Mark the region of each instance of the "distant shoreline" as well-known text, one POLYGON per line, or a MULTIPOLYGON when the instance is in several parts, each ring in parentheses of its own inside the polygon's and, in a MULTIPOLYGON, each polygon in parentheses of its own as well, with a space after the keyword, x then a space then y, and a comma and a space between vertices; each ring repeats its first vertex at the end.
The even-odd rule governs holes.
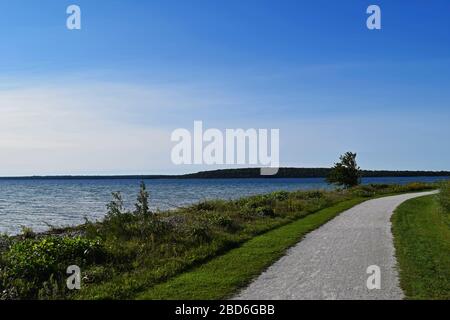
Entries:
MULTIPOLYGON (((246 168, 244 169, 225 169, 209 171, 204 171, 195 173, 178 175, 62 175, 40 176, 22 176, 0 177, 0 180, 87 180, 108 180, 143 179, 147 180, 166 179, 262 179, 297 178, 324 178, 329 174, 330 168, 280 168, 277 175, 269 176, 261 176, 259 168, 246 168)), ((397 171, 389 170, 361 170, 361 177, 450 177, 450 171, 417 171, 401 170, 397 171)))

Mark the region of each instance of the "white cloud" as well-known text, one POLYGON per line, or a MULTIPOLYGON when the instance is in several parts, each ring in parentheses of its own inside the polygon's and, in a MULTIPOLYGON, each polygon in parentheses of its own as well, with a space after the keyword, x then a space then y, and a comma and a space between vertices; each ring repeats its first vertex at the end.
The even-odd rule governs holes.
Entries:
POLYGON ((132 119, 144 118, 153 112, 176 105, 178 99, 175 93, 172 97, 168 90, 154 90, 140 86, 99 83, 88 83, 82 86, 58 85, 44 86, 34 85, 0 90, 0 175, 69 173, 129 171, 150 171, 154 168, 166 165, 170 155, 170 131, 161 126, 146 125, 145 120, 137 123, 132 119))

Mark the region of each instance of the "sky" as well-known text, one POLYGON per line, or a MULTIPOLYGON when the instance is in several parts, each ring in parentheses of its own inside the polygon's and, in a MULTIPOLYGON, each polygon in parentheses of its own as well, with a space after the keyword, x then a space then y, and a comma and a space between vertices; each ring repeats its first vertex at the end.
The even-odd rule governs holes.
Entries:
POLYGON ((346 151, 357 152, 360 166, 365 169, 412 170, 450 170, 450 40, 450 2, 446 0, 412 1, 350 0, 346 1, 180 0, 126 0, 72 0, 10 1, 0 0, 0 176, 83 174, 175 174, 217 168, 205 165, 174 165, 171 160, 171 133, 178 128, 193 130, 194 120, 202 120, 205 128, 275 128, 280 130, 280 161, 282 166, 309 167, 329 167, 346 151), (366 8, 373 3, 381 7, 382 30, 368 30, 366 8), (76 3, 81 9, 81 30, 68 30, 66 7, 76 3))

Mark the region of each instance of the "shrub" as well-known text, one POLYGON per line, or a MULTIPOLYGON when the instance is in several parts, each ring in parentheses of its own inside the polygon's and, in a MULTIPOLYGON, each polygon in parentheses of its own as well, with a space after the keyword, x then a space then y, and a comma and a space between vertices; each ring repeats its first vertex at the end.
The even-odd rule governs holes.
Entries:
POLYGON ((288 199, 289 197, 289 192, 285 191, 278 191, 270 194, 270 196, 277 200, 278 201, 284 201, 288 199))
POLYGON ((246 199, 245 198, 241 200, 242 203, 245 208, 252 209, 256 209, 260 207, 269 206, 273 205, 276 200, 276 197, 271 194, 265 194, 267 195, 263 195, 253 196, 246 199))
POLYGON ((137 219, 132 223, 127 223, 125 226, 125 232, 129 239, 133 238, 148 239, 155 236, 155 235, 159 235, 167 233, 171 228, 169 224, 160 220, 155 215, 150 217, 145 217, 141 219, 137 219))
POLYGON ((130 224, 136 223, 137 217, 133 214, 129 212, 122 213, 113 215, 109 214, 106 217, 101 226, 98 230, 98 234, 104 238, 110 238, 108 237, 117 238, 121 238, 126 239, 130 238, 129 229, 130 224))
POLYGON ((265 207, 258 207, 255 209, 255 213, 259 216, 264 217, 273 217, 275 214, 273 208, 272 208, 268 206, 263 206, 265 207))
POLYGON ((69 265, 74 264, 83 265, 97 261, 101 261, 104 256, 104 252, 99 240, 91 240, 79 237, 75 238, 63 237, 65 238, 50 237, 40 240, 26 240, 14 243, 6 254, 7 276, 14 278, 29 279, 31 280, 36 279, 44 281, 49 279, 52 273, 64 272, 69 265))
POLYGON ((100 265, 96 265, 96 266, 91 267, 83 273, 83 283, 87 284, 91 283, 100 282, 104 280, 112 277, 112 273, 111 268, 104 266, 100 265))
POLYGON ((450 181, 445 181, 440 184, 440 192, 438 196, 439 201, 441 206, 444 210, 446 213, 450 213, 450 181))
POLYGON ((12 243, 12 238, 5 234, 0 234, 0 267, 1 265, 1 254, 3 251, 7 251, 12 243))
POLYGON ((20 228, 22 229, 21 237, 24 239, 31 239, 35 238, 36 234, 35 233, 32 229, 33 228, 25 227, 20 228))
POLYGON ((230 208, 233 204, 233 202, 222 200, 217 200, 208 200, 197 203, 190 206, 187 209, 188 212, 195 213, 203 211, 224 211, 230 208))
POLYGON ((210 214, 205 217, 207 221, 211 223, 213 225, 218 226, 222 228, 228 229, 233 227, 234 225, 233 219, 229 216, 224 214, 214 213, 216 214, 210 214))
POLYGON ((124 208, 124 204, 122 196, 120 192, 113 192, 112 194, 112 198, 113 198, 110 203, 106 205, 107 209, 106 219, 116 216, 118 216, 122 214, 124 208))
POLYGON ((361 185, 350 189, 350 191, 354 196, 361 197, 372 197, 376 192, 372 186, 370 185, 361 185))
POLYGON ((143 180, 140 185, 140 189, 135 206, 135 213, 139 215, 144 215, 151 214, 149 207, 149 193, 147 192, 145 184, 143 180))
POLYGON ((86 222, 86 227, 89 235, 98 235, 104 238, 118 238, 128 240, 136 237, 143 238, 153 237, 154 234, 158 234, 166 231, 168 224, 160 221, 155 213, 150 212, 148 200, 149 196, 144 182, 141 182, 140 189, 135 206, 135 212, 124 211, 124 203, 120 192, 116 192, 112 193, 112 200, 107 206, 108 212, 100 228, 95 228, 95 225, 86 222))
POLYGON ((37 295, 39 300, 60 300, 64 299, 65 295, 65 289, 64 285, 61 285, 61 281, 58 281, 58 279, 55 279, 54 275, 52 274, 49 279, 50 280, 46 281, 42 284, 42 288, 40 289, 39 290, 37 295))
POLYGON ((200 243, 204 242, 208 242, 211 238, 211 231, 208 226, 199 224, 200 223, 195 223, 189 227, 189 234, 190 238, 194 240, 194 242, 200 242, 200 243))

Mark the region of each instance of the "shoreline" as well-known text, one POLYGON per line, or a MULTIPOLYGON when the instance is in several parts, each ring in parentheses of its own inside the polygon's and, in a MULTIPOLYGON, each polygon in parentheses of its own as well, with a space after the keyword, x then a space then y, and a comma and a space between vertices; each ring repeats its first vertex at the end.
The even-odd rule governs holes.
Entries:
POLYGON ((363 185, 349 189, 333 190, 281 191, 229 200, 213 200, 201 202, 172 211, 153 212, 147 211, 143 214, 138 211, 122 211, 120 198, 116 197, 109 203, 108 212, 103 220, 95 222, 90 221, 77 226, 62 228, 55 228, 49 231, 35 234, 29 230, 24 234, 6 238, 8 248, 0 251, 4 266, 0 268, 20 279, 25 279, 34 285, 16 288, 16 282, 4 279, 7 286, 9 282, 13 287, 3 289, 6 297, 14 298, 18 291, 21 298, 35 298, 42 294, 40 289, 53 273, 54 281, 64 281, 67 265, 79 265, 84 271, 84 277, 88 279, 85 289, 75 294, 64 289, 64 285, 54 284, 63 290, 57 294, 63 299, 131 299, 147 288, 177 275, 194 266, 203 264, 211 259, 240 246, 257 236, 307 217, 314 219, 319 211, 352 201, 356 203, 374 198, 396 194, 437 189, 437 184, 412 183, 408 185, 383 184, 363 185), (134 284, 129 289, 127 285, 130 281, 134 284), (24 261, 17 266, 15 261, 24 261), (42 259, 49 262, 42 265, 42 259), (40 270, 37 274, 34 270, 40 270))
MULTIPOLYGON (((185 180, 202 179, 285 179, 290 178, 295 179, 318 178, 326 178, 331 169, 322 167, 314 168, 305 168, 281 167, 276 175, 260 175, 261 168, 248 168, 222 169, 181 174, 129 174, 117 175, 113 174, 107 175, 96 174, 88 175, 90 174, 73 175, 69 174, 53 175, 12 176, 0 176, 0 180, 85 180, 107 180, 146 179, 144 180, 180 179, 185 180)), ((437 177, 450 178, 450 170, 360 170, 361 178, 380 178, 431 177, 437 177)))
MULTIPOLYGON (((105 204, 109 202, 111 191, 122 190, 127 207, 131 207, 139 180, 82 180, 34 180, 27 182, 23 180, 12 182, 15 192, 21 192, 22 196, 15 198, 14 193, 8 192, 9 181, 0 181, 5 206, 0 211, 5 219, 2 223, 2 232, 12 236, 21 234, 20 226, 28 227, 40 233, 49 231, 51 225, 59 228, 64 228, 76 226, 84 222, 83 217, 87 217, 94 221, 103 219, 105 215, 105 204), (43 203, 39 195, 40 185, 57 198, 43 203), (89 197, 90 201, 85 205, 81 197, 89 197), (26 221, 22 219, 30 213, 30 219, 26 221), (37 211, 32 212, 31 207, 36 207, 37 211), (71 193, 66 193, 66 184, 68 189, 71 193)), ((204 179, 158 180, 151 180, 147 182, 150 188, 152 210, 173 210, 179 207, 188 206, 207 199, 214 200, 222 199, 226 200, 267 193, 279 190, 293 191, 298 190, 311 190, 315 189, 332 190, 336 187, 331 186, 322 178, 301 178, 250 179, 242 178, 240 179, 204 179), (195 188, 195 193, 188 193, 191 188, 195 188), (186 195, 182 190, 186 188, 186 195)), ((439 180, 445 180, 445 177, 391 177, 362 178, 362 185, 379 184, 404 184, 416 182, 432 183, 439 180)))

